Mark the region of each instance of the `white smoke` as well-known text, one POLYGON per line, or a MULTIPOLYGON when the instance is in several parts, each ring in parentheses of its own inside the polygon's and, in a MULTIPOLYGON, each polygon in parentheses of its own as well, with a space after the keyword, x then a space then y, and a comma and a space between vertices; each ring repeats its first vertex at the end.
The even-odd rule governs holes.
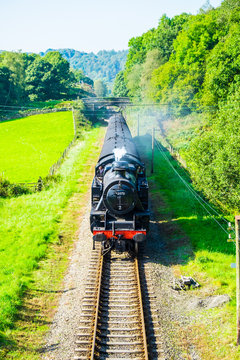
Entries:
POLYGON ((123 146, 122 148, 117 148, 113 150, 115 157, 115 161, 120 161, 122 157, 126 154, 126 150, 123 146))

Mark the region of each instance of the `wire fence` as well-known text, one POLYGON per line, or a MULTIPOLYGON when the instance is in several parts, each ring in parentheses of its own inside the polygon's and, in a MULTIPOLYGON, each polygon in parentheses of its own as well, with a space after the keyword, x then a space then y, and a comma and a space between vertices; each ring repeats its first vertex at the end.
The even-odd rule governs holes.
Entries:
POLYGON ((66 111, 71 111, 71 109, 69 108, 64 108, 44 109, 40 109, 28 108, 30 109, 25 108, 21 108, 7 107, 9 108, 4 107, 0 107, 0 113, 5 113, 0 115, 0 122, 3 122, 8 120, 17 119, 29 116, 45 114, 50 113, 54 113, 66 111))
MULTIPOLYGON (((39 176, 39 177, 37 182, 31 182, 17 183, 15 184, 26 188, 27 188, 32 192, 39 192, 43 190, 46 184, 46 180, 39 176)), ((61 156, 56 163, 53 164, 50 168, 48 174, 46 178, 48 178, 48 176, 54 176, 68 154, 69 151, 75 142, 75 137, 70 143, 66 149, 64 151, 61 156)))
POLYGON ((63 161, 67 155, 70 149, 74 143, 75 142, 75 138, 74 140, 72 140, 70 144, 68 146, 64 151, 61 156, 56 163, 55 163, 50 167, 49 174, 51 176, 55 175, 56 172, 60 167, 63 161))

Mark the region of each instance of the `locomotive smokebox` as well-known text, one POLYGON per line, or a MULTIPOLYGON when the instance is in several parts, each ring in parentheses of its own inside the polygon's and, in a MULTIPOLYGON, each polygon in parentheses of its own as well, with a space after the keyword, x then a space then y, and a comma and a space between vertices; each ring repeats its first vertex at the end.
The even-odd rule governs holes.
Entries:
POLYGON ((113 214, 122 215, 126 214, 132 211, 136 205, 137 201, 137 194, 135 184, 136 179, 134 173, 135 167, 131 168, 126 161, 117 161, 112 164, 111 169, 105 174, 104 181, 103 200, 104 204, 109 211, 113 214))

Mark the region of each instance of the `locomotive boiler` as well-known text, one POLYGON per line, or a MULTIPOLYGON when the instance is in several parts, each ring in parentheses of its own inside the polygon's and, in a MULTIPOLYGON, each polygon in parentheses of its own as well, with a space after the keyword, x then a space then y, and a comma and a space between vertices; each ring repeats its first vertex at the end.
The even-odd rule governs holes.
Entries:
POLYGON ((93 246, 97 240, 102 242, 103 249, 109 249, 114 248, 119 250, 134 249, 137 251, 139 243, 145 241, 149 223, 148 196, 148 184, 145 172, 145 165, 142 163, 128 127, 124 118, 121 113, 117 113, 110 118, 101 153, 97 164, 95 168, 95 176, 92 183, 92 189, 90 222, 91 230, 93 234, 93 246))

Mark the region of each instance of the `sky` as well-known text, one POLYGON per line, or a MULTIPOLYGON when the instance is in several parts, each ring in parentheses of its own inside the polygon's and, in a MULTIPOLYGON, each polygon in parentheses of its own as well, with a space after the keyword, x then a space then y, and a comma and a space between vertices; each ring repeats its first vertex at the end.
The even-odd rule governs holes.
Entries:
MULTIPOLYGON (((139 35, 158 25, 159 20, 164 13, 170 18, 183 12, 196 14, 201 7, 206 3, 206 0, 96 0, 0 0, 0 49, 3 50, 13 51, 20 50, 24 52, 37 52, 44 51, 48 49, 70 48, 81 51, 97 53, 100 50, 109 50, 113 49, 118 50, 127 49, 129 39, 139 35)), ((221 0, 210 0, 211 5, 215 7, 221 5, 221 0)))

